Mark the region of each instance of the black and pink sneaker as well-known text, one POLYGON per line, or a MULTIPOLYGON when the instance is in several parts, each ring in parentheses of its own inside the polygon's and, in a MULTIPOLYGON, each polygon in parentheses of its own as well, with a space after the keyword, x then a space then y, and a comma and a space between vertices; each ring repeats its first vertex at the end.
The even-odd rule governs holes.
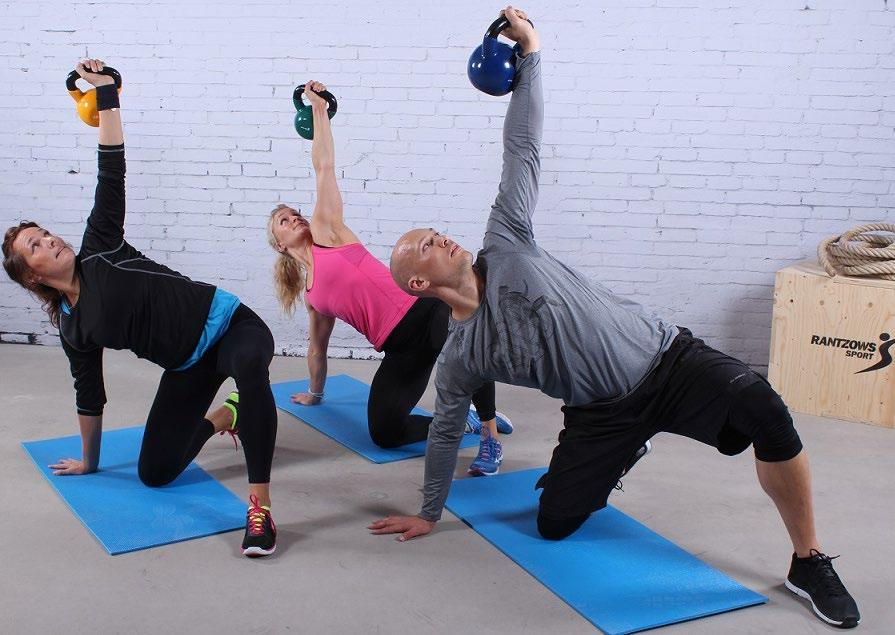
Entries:
POLYGON ((250 495, 250 506, 247 513, 246 528, 242 544, 243 554, 249 557, 259 557, 273 554, 276 548, 276 528, 269 508, 260 506, 256 496, 250 495))

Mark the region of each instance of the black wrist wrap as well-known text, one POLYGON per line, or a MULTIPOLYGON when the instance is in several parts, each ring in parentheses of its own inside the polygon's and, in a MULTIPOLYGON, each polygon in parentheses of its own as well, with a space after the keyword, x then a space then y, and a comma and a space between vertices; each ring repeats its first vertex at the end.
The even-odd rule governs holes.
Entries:
POLYGON ((120 107, 117 88, 114 83, 97 87, 96 91, 97 105, 98 111, 116 109, 120 107))

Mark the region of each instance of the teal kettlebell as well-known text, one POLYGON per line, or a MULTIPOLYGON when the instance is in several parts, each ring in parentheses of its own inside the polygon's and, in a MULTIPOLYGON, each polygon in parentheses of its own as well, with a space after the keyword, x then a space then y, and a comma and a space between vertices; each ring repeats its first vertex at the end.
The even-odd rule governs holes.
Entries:
MULTIPOLYGON (((301 84, 294 89, 293 96, 293 103, 297 111, 294 121, 294 126, 299 135, 305 139, 309 140, 313 140, 313 110, 311 105, 304 102, 303 97, 305 85, 301 84)), ((332 119, 336 114, 338 106, 336 98, 328 91, 323 91, 316 93, 324 98, 328 103, 327 111, 329 119, 332 119)))

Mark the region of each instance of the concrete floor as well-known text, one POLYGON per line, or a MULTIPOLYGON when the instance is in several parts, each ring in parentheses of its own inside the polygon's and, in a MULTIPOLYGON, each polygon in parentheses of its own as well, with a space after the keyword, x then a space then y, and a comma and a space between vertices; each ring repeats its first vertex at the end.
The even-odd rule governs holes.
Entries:
MULTIPOLYGON (((273 479, 274 514, 280 533, 276 555, 252 562, 238 551, 242 533, 236 532, 113 557, 108 556, 33 467, 18 442, 77 433, 71 382, 63 352, 55 347, 0 345, 0 376, 2 493, 6 518, 0 534, 0 633, 381 633, 592 633, 596 629, 558 598, 447 511, 434 534, 405 544, 367 533, 364 525, 385 514, 418 511, 423 462, 419 459, 376 466, 282 412, 273 479)), ((626 490, 609 501, 685 549, 771 599, 769 604, 664 628, 663 633, 822 633, 835 631, 813 617, 809 606, 782 588, 791 550, 780 520, 757 484, 749 454, 730 459, 689 440, 660 434, 653 453, 625 481, 626 490)), ((856 633, 895 633, 892 564, 895 560, 892 458, 895 453, 895 431, 797 414, 797 425, 812 459, 820 536, 830 554, 843 554, 835 566, 860 605, 864 620, 856 633)), ((498 407, 514 420, 517 432, 505 442, 505 471, 546 465, 560 425, 559 403, 529 389, 498 386, 498 407)), ((139 424, 151 404, 160 369, 127 353, 106 352, 106 429, 139 424)), ((244 496, 244 464, 228 440, 215 436, 199 456, 201 465, 234 492, 244 496)), ((329 368, 369 382, 376 368, 375 361, 332 360, 329 368)), ((272 381, 307 377, 304 359, 275 358, 272 381)), ((458 476, 475 452, 462 450, 458 476)), ((431 409, 434 395, 430 388, 421 404, 431 409)))

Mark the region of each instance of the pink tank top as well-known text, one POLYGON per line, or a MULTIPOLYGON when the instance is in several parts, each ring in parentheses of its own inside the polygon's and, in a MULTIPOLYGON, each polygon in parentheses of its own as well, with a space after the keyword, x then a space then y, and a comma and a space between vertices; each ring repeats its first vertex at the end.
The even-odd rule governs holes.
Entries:
POLYGON ((402 291, 394 282, 388 269, 379 261, 359 242, 330 248, 312 245, 314 263, 312 286, 306 293, 306 299, 317 312, 343 320, 364 335, 377 351, 381 350, 390 333, 406 314, 417 299, 402 291))

